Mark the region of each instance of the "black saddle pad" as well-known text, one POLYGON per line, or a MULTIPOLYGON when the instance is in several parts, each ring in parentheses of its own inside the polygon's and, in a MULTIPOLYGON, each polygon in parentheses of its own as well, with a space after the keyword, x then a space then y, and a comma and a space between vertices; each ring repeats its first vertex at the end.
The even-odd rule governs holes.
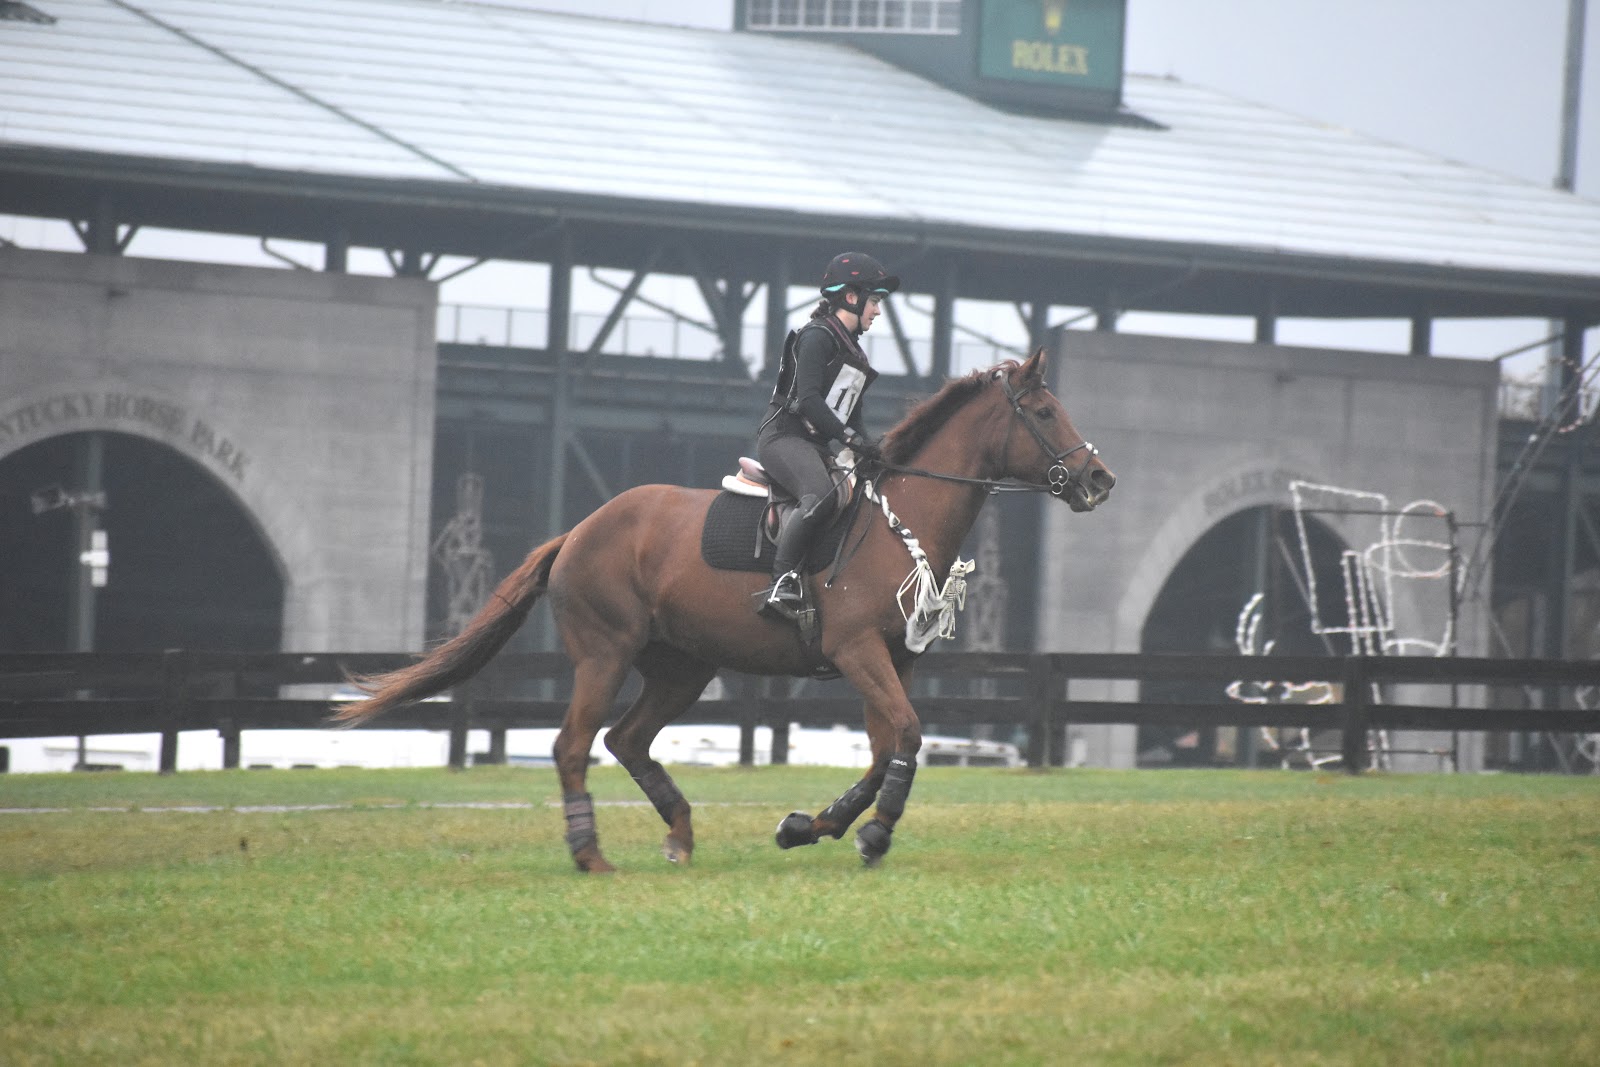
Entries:
MULTIPOLYGON (((767 499, 726 492, 718 493, 709 508, 702 534, 702 558, 713 569, 771 573, 775 548, 760 531, 759 524, 767 504, 767 499)), ((813 546, 805 561, 806 573, 816 573, 831 563, 850 524, 842 513, 813 546)))

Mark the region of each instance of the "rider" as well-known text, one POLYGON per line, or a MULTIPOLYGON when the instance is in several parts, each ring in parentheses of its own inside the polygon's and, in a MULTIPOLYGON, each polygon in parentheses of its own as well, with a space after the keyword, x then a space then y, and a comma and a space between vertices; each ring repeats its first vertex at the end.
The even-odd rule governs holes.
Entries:
POLYGON ((773 585, 765 594, 759 611, 785 617, 802 597, 799 567, 814 536, 824 528, 837 507, 834 476, 828 456, 849 447, 857 461, 881 459, 877 446, 863 434, 861 397, 877 376, 857 340, 877 318, 883 298, 899 289, 899 278, 888 274, 877 260, 863 252, 845 252, 828 263, 820 288, 823 296, 806 325, 788 334, 771 403, 758 433, 756 454, 772 479, 799 501, 785 518, 777 540, 773 585))

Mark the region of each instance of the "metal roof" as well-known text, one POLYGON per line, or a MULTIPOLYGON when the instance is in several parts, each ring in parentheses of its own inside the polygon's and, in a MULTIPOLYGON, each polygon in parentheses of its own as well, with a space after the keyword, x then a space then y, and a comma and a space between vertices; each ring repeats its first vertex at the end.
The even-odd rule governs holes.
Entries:
POLYGON ((1452 162, 1166 79, 1129 75, 1123 90, 1127 108, 1158 125, 1113 124, 1000 112, 842 45, 785 37, 652 25, 437 0, 31 0, 57 23, 0 22, 0 163, 56 153, 235 168, 369 183, 425 183, 435 191, 522 201, 567 197, 615 199, 672 209, 731 210, 786 226, 813 216, 874 233, 970 240, 1000 253, 1010 240, 1034 254, 1091 246, 1109 259, 1167 248, 1254 264, 1354 263, 1372 269, 1499 273, 1600 303, 1600 203, 1452 162), (841 85, 867 104, 848 125, 822 88, 841 85))

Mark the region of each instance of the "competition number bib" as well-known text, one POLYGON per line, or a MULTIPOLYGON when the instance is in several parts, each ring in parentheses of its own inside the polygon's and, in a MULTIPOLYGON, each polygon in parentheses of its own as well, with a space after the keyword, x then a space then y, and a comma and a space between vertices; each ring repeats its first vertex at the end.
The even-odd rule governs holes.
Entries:
POLYGON ((860 369, 845 363, 840 369, 832 385, 827 400, 828 406, 842 423, 848 422, 864 389, 867 380, 865 375, 860 369))

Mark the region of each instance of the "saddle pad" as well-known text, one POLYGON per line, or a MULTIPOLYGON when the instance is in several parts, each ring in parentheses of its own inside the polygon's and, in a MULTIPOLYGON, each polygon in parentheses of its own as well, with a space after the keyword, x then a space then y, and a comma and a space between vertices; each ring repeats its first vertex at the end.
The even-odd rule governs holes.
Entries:
MULTIPOLYGON (((767 505, 766 499, 740 495, 724 491, 717 495, 709 508, 702 534, 702 559, 714 569, 756 572, 770 574, 775 553, 774 546, 762 535, 759 539, 761 550, 758 558, 755 553, 759 533, 758 524, 767 505)), ((841 518, 823 532, 805 560, 805 572, 814 574, 830 564, 850 523, 841 518)))

